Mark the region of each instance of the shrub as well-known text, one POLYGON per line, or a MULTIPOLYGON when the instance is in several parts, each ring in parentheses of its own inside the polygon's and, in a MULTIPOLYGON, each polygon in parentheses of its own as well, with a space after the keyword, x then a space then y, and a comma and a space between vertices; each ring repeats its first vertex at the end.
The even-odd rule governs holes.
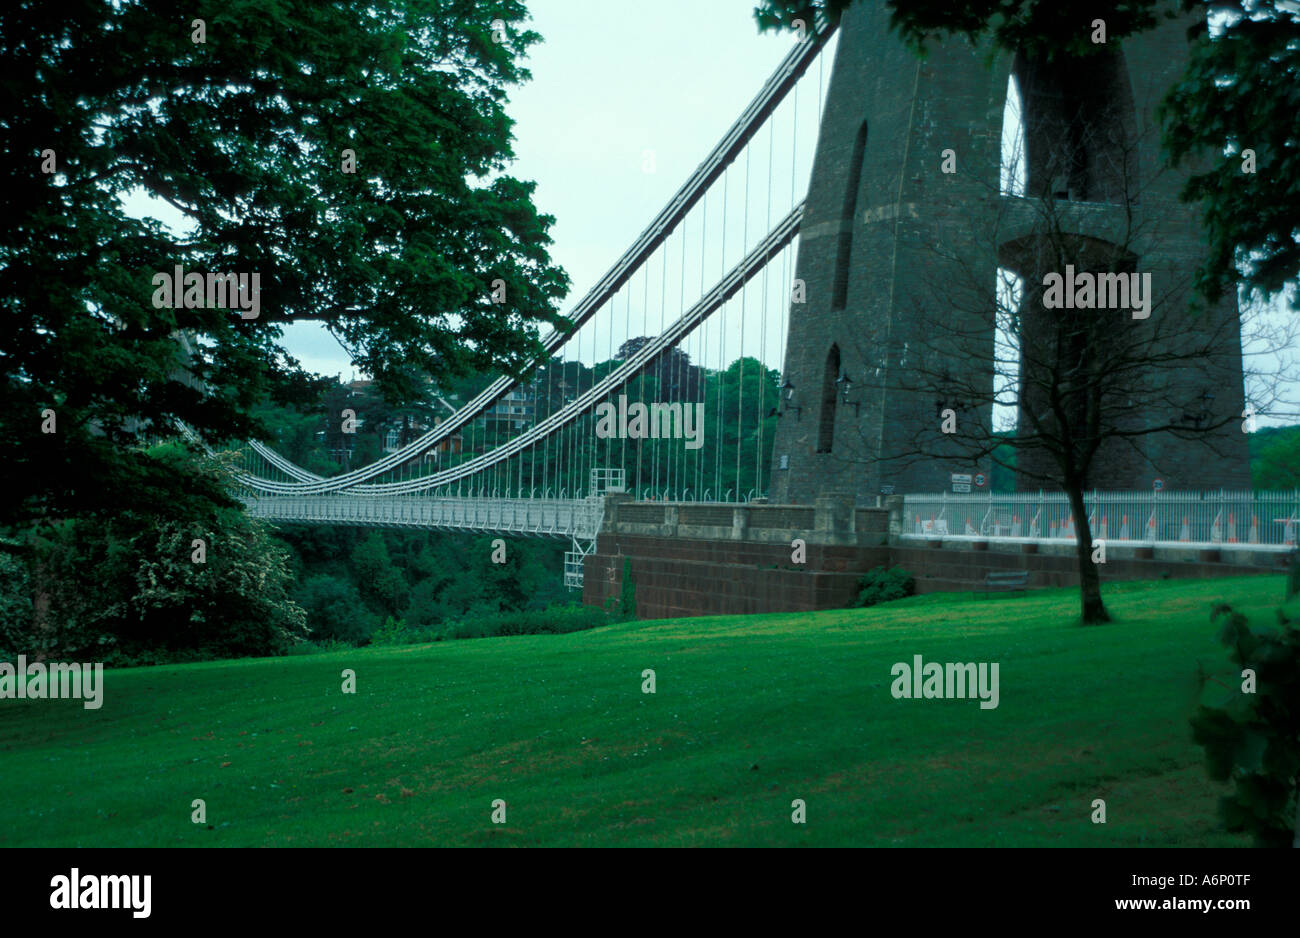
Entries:
POLYGON ((860 578, 858 584, 861 589, 855 607, 867 607, 913 595, 915 591, 915 578, 903 568, 897 566, 890 569, 880 566, 869 571, 860 578))
POLYGON ((370 644, 380 646, 393 646, 422 643, 433 640, 432 631, 428 629, 410 628, 407 624, 405 619, 395 619, 389 615, 383 625, 376 629, 370 638, 370 644))
POLYGON ((636 587, 632 572, 631 558, 625 556, 624 560, 619 610, 621 616, 625 619, 634 619, 636 608, 636 587))
MULTIPOLYGON (((1300 791, 1296 781, 1300 771, 1300 740, 1296 732, 1295 714, 1300 712, 1300 604, 1292 602, 1278 612, 1279 628, 1251 628, 1245 617, 1224 604, 1214 606, 1210 620, 1220 626, 1218 640, 1228 648, 1233 665, 1226 685, 1228 692, 1212 705, 1200 705, 1191 720, 1194 740, 1205 749, 1208 776, 1217 782, 1234 782, 1234 790, 1220 799, 1220 814, 1227 830, 1250 832, 1259 846, 1287 847, 1300 844, 1300 791), (1246 672, 1253 672, 1253 684, 1249 683, 1246 672)), ((1202 690, 1211 679, 1202 674, 1202 690)))
POLYGON ((31 594, 41 598, 42 607, 17 637, 17 651, 31 655, 42 653, 65 660, 83 659, 118 666, 280 654, 306 634, 305 613, 287 596, 291 578, 286 553, 272 542, 266 526, 235 509, 222 509, 196 521, 125 512, 111 518, 62 519, 49 525, 34 539, 27 566, 31 594), (205 543, 205 560, 196 561, 195 539, 205 543))
POLYGON ((561 634, 592 629, 609 623, 611 617, 602 609, 574 604, 557 604, 542 610, 529 610, 468 616, 446 624, 439 637, 449 639, 475 638, 531 634, 561 634))
POLYGON ((406 608, 410 602, 410 590, 401 572, 395 564, 389 552, 385 538, 381 532, 373 531, 351 553, 351 565, 362 597, 383 614, 395 614, 406 608))
POLYGON ((288 650, 288 654, 294 656, 319 654, 347 650, 355 650, 355 645, 335 639, 326 639, 318 642, 307 640, 298 643, 288 650))

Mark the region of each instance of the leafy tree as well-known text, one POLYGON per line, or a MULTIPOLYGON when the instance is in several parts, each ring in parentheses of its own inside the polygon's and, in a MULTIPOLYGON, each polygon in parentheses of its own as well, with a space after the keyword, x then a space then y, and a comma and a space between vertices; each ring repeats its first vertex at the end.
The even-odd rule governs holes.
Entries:
POLYGON ((362 643, 384 617, 404 620, 414 629, 426 628, 465 614, 540 608, 569 596, 562 584, 563 542, 508 540, 506 565, 491 565, 491 539, 442 531, 404 530, 361 531, 340 527, 285 526, 279 534, 291 553, 300 585, 294 595, 307 612, 315 636, 362 643), (323 579, 337 582, 333 587, 324 586, 323 579))
MULTIPOLYGON (((1225 26, 1221 34, 1212 37, 1205 21, 1197 21, 1187 72, 1164 102, 1165 145, 1175 164, 1190 163, 1203 170, 1190 176, 1183 198, 1204 204, 1210 256, 1200 275, 1200 287, 1211 299, 1237 286, 1257 300, 1296 284, 1300 277, 1300 137, 1296 119, 1300 95, 1300 7, 1275 0, 1220 0, 1213 5, 1225 26), (1253 151, 1254 172, 1245 172, 1245 150, 1253 151)), ((1203 6, 1186 0, 1185 9, 1203 6)), ((1292 312, 1297 297, 1291 292, 1292 312)))
POLYGON ((1264 428, 1250 438, 1253 487, 1257 490, 1285 490, 1300 489, 1300 427, 1264 428))
MULTIPOLYGON (((128 510, 112 518, 71 519, 53 523, 34 543, 29 571, 35 598, 32 614, 18 631, 9 630, 13 651, 123 663, 189 657, 229 657, 283 653, 306 634, 304 613, 288 596, 292 576, 287 552, 273 540, 267 527, 236 508, 217 508, 201 515, 162 503, 146 514, 128 510)), ((159 447, 152 458, 167 462, 184 458, 178 447, 159 447)), ((189 462, 188 473, 215 477, 220 471, 215 465, 189 462)))
POLYGON ((508 176, 512 122, 505 114, 506 90, 530 76, 519 63, 539 35, 520 26, 527 13, 521 0, 381 0, 357 5, 264 0, 190 11, 164 3, 90 0, 75 5, 5 5, 0 11, 0 51, 10 68, 0 96, 0 154, 21 180, 0 192, 0 284, 3 440, 0 456, 0 522, 32 522, 42 517, 148 508, 187 484, 127 445, 138 428, 166 434, 179 418, 210 439, 243 439, 266 431, 251 414, 255 402, 310 402, 318 388, 279 344, 282 323, 324 322, 353 354, 354 362, 402 400, 415 397, 417 378, 471 368, 519 371, 537 354, 539 323, 562 321, 554 309, 568 282, 547 256, 551 218, 535 211, 532 184, 508 176), (260 279, 257 319, 231 309, 155 307, 155 273, 171 273, 177 264, 190 273, 256 273, 260 279), (176 236, 155 219, 128 216, 120 197, 139 190, 181 212, 189 230, 176 236), (185 370, 178 367, 178 333, 192 339, 185 370), (46 408, 57 415, 57 433, 41 433, 46 408), (191 14, 205 14, 201 41, 191 14), (493 302, 494 283, 504 288, 504 302, 493 302))
POLYGON ((1016 449, 1014 444, 1003 443, 995 448, 992 457, 993 462, 990 483, 991 490, 996 493, 1013 493, 1017 491, 1015 475, 1016 457, 1016 449))
POLYGON ((452 614, 471 613, 493 613, 525 609, 531 598, 538 590, 546 573, 530 562, 533 550, 527 541, 507 541, 504 562, 493 562, 493 537, 477 537, 466 553, 467 568, 446 590, 443 599, 452 614))
POLYGON ((319 433, 323 433, 324 422, 319 414, 304 411, 288 406, 265 403, 255 409, 255 416, 267 427, 269 444, 278 453, 303 468, 321 475, 328 475, 339 470, 338 462, 328 458, 319 433))
POLYGON ((325 451, 325 456, 345 471, 366 463, 353 460, 360 439, 373 433, 374 424, 364 416, 367 409, 365 405, 368 395, 351 389, 345 384, 340 383, 329 386, 316 409, 319 440, 325 451), (346 411, 352 411, 355 416, 355 423, 345 423, 346 411))
POLYGON ((303 572, 325 572, 342 575, 348 568, 348 559, 361 538, 360 529, 331 525, 284 524, 276 527, 277 536, 293 554, 295 571, 301 580, 303 572))
MULTIPOLYGON (((674 346, 657 355, 641 372, 644 376, 653 380, 657 390, 655 400, 666 402, 683 401, 697 402, 702 399, 703 383, 703 368, 692 363, 689 354, 679 346, 674 346)), ((619 347, 611 366, 623 362, 653 340, 649 337, 643 336, 627 340, 619 347)))
POLYGON ((304 609, 313 641, 336 640, 356 644, 362 644, 374 630, 378 618, 366 607, 355 584, 349 580, 327 575, 314 575, 304 580, 295 593, 295 600, 304 609))
POLYGON ((388 615, 397 616, 406 606, 409 601, 409 589, 405 580, 390 556, 383 534, 375 530, 355 548, 351 558, 354 573, 364 598, 388 615))
POLYGON ((751 493, 762 495, 769 483, 767 472, 771 464, 779 398, 779 373, 752 357, 747 356, 734 361, 723 371, 709 374, 705 382, 704 431, 702 449, 684 454, 685 468, 684 477, 690 486, 698 460, 700 487, 712 490, 712 497, 723 498, 728 490, 743 497, 751 493))
POLYGON ((451 580, 439 582, 426 580, 417 583, 411 590, 411 602, 404 617, 415 627, 420 628, 440 623, 448 617, 449 611, 439 597, 451 580))

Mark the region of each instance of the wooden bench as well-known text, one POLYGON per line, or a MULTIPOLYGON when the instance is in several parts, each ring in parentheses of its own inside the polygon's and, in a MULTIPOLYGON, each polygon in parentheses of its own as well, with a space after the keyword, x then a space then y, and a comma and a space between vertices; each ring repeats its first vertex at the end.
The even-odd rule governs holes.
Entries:
POLYGON ((1023 571, 995 572, 990 572, 986 574, 980 594, 985 595, 994 592, 1028 591, 1029 572, 1023 571))

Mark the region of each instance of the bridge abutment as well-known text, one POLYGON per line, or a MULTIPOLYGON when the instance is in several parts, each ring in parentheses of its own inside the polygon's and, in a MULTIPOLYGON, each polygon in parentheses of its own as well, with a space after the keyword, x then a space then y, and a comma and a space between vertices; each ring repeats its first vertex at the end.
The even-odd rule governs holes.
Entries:
MULTIPOLYGON (((609 496, 595 551, 585 561, 583 602, 600 607, 621 596, 626 561, 635 586, 637 619, 823 610, 849 607, 858 596, 860 575, 875 567, 900 565, 915 576, 918 593, 968 591, 977 588, 989 572, 1028 571, 1030 588, 1077 586, 1078 568, 1073 541, 1037 542, 1028 553, 1020 543, 964 538, 925 539, 904 535, 902 496, 884 499, 881 507, 858 508, 849 494, 819 496, 815 505, 632 502, 624 496, 609 496)), ((1253 552, 1240 545, 1223 545, 1214 551, 1176 544, 1110 543, 1106 565, 1101 567, 1102 581, 1225 576, 1282 572, 1287 554, 1253 552)))

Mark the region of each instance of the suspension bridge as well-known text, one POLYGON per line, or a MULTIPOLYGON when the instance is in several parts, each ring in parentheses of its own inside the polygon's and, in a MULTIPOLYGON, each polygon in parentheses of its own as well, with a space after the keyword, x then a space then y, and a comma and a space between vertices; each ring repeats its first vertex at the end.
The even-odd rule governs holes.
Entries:
POLYGON ((744 503, 766 491, 772 439, 764 433, 778 400, 778 387, 765 363, 780 357, 803 207, 799 181, 808 177, 825 89, 825 57, 834 45, 835 27, 823 22, 793 47, 745 110, 639 237, 567 315, 572 327, 543 338, 544 356, 528 379, 500 377, 436 427, 363 467, 327 477, 306 470, 258 441, 239 447, 235 479, 250 514, 274 522, 448 529, 570 539, 565 580, 580 588, 582 560, 593 550, 607 493, 628 491, 646 499, 744 503), (703 407, 702 446, 688 447, 679 432, 599 435, 595 410, 622 397, 641 402, 703 407), (498 404, 518 390, 531 405, 526 420, 493 420, 498 404), (615 353, 629 339, 640 340, 622 358, 615 353))
MULTIPOLYGON (((1097 86, 1124 90, 1128 106, 1103 107, 1088 83, 1060 84, 1062 77, 1017 55, 988 64, 981 53, 956 42, 940 44, 923 65, 889 33, 884 4, 852 6, 837 26, 820 20, 797 41, 758 93, 644 231, 542 341, 542 353, 524 377, 499 377, 431 429, 362 467, 322 477, 257 441, 238 446, 234 478, 251 515, 275 522, 448 529, 569 539, 565 582, 601 601, 583 571, 594 554, 602 588, 615 588, 625 550, 649 559, 679 556, 657 575, 664 584, 697 563, 702 598, 719 578, 715 563, 774 568, 787 560, 792 537, 815 543, 844 592, 854 575, 837 551, 849 545, 877 559, 885 534, 934 540, 945 507, 922 503, 962 472, 979 479, 990 473, 990 463, 933 459, 905 467, 890 460, 930 427, 932 397, 889 385, 919 367, 952 368, 973 387, 995 379, 979 370, 995 340, 993 322, 953 322, 954 335, 975 344, 936 364, 937 340, 915 310, 926 302, 920 283, 986 265, 967 236, 1010 205, 1009 264, 1026 264, 1032 239, 1018 222, 1033 199, 1054 200, 1078 236, 1097 244, 1114 236, 1118 154, 1145 167, 1156 155, 1131 145, 1134 121, 1151 119, 1154 100, 1132 98, 1137 91, 1166 88, 1180 70, 1187 38, 1177 22, 1133 41, 1130 60, 1117 50, 1091 60, 1097 86), (1007 186, 1002 120, 1016 87, 1022 87, 1027 167, 1018 192, 1007 186), (1052 132, 1069 107, 1099 127, 1088 153, 1065 152, 1052 132), (960 149, 963 173, 948 176, 939 161, 960 149), (714 539, 703 553, 669 539, 714 539), (897 490, 909 500, 886 507, 876 500, 897 490), (950 246, 951 259, 922 250, 933 242, 950 246), (696 418, 697 440, 682 432, 688 416, 696 418), (595 550, 602 529, 617 546, 595 550), (607 420, 617 401, 617 430, 607 420)), ((1200 239, 1194 209, 1177 205, 1178 179, 1167 175, 1142 203, 1186 236, 1142 259, 1164 288, 1166 272, 1194 269, 1200 239)), ((1293 546, 1297 506, 1254 508, 1244 497, 1216 502, 1223 518, 1203 524, 1207 547, 1251 548, 1248 519, 1266 516, 1263 539, 1293 546)), ((1168 490, 1188 487, 1204 473, 1204 450, 1176 435, 1156 441, 1142 459, 1101 463, 1115 490, 1133 490, 1154 457, 1167 467, 1168 490)), ((982 511, 980 528, 944 529, 945 538, 1004 536, 1025 539, 1060 506, 1011 505, 982 511)), ((1198 381, 1220 389, 1219 406, 1241 410, 1240 355, 1228 340, 1203 375, 1182 367, 1166 387, 1179 394, 1198 381)), ((1193 543, 1195 522, 1151 524, 1158 514, 1145 503, 1117 511, 1116 529, 1141 515, 1144 539, 1193 543)), ((1244 439, 1224 429, 1217 481, 1237 490, 1248 485, 1244 439)), ((1217 335, 1237 337, 1235 300, 1215 311, 1217 335)), ((698 613, 704 598, 687 610, 665 584, 660 608, 698 613)), ((813 583, 803 609, 834 599, 813 583)), ((771 576, 738 589, 764 589, 771 576)), ((1198 399, 1205 419, 1213 395, 1198 399)))

